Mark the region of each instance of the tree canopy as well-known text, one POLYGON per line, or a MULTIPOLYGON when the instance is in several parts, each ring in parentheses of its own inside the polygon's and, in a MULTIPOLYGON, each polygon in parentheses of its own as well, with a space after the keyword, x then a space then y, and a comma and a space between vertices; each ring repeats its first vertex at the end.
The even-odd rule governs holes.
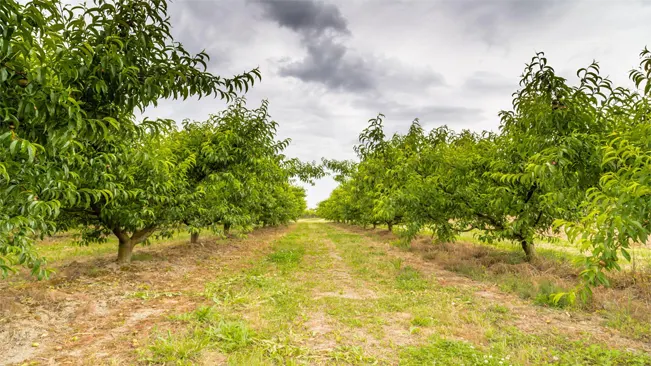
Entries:
MULTIPOLYGON (((129 167, 117 167, 116 164, 134 163, 129 151, 139 145, 148 144, 172 125, 172 121, 146 120, 136 124, 133 111, 156 105, 161 98, 179 98, 213 96, 229 100, 248 88, 260 75, 257 69, 232 78, 222 78, 206 71, 207 53, 192 55, 171 37, 166 0, 104 1, 100 0, 75 6, 62 5, 60 1, 33 1, 22 4, 14 0, 7 0, 0 4, 0 188, 0 270, 6 274, 10 267, 7 256, 12 256, 42 277, 42 260, 30 249, 33 237, 50 234, 57 230, 55 220, 61 211, 104 205, 113 198, 134 196, 133 181, 126 185, 106 170, 111 166, 126 178, 130 177, 129 167)), ((150 167, 163 167, 153 162, 150 167)))
POLYGON ((616 88, 610 80, 601 76, 597 62, 577 71, 578 82, 574 85, 556 74, 542 52, 536 54, 524 69, 519 88, 513 95, 513 109, 499 113, 501 122, 498 133, 462 131, 455 132, 444 126, 425 132, 417 119, 406 134, 397 133, 390 138, 385 135, 382 115, 369 121, 369 126, 360 134, 359 143, 355 148, 360 162, 339 162, 325 160, 326 166, 341 184, 318 207, 318 214, 326 219, 363 225, 383 223, 391 229, 393 224, 402 224, 401 235, 408 242, 424 229, 430 229, 439 241, 451 241, 461 232, 471 231, 483 241, 508 240, 521 246, 528 261, 534 258, 535 239, 554 239, 564 228, 572 239, 580 238, 581 248, 588 251, 583 276, 591 284, 608 284, 602 270, 616 268, 619 256, 630 259, 627 249, 632 241, 646 242, 649 235, 649 170, 651 139, 649 141, 651 53, 645 49, 641 54, 640 68, 631 71, 630 76, 638 89, 616 88))

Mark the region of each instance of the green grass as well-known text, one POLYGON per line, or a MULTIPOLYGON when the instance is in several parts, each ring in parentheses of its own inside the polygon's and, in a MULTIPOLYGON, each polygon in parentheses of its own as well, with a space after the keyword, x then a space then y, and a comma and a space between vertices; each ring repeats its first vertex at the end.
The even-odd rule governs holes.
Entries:
MULTIPOLYGON (((242 365, 268 364, 270 359, 282 364, 293 364, 293 359, 301 358, 305 351, 290 338, 278 337, 287 332, 292 327, 292 323, 299 317, 305 296, 303 292, 305 284, 295 280, 296 270, 305 255, 317 254, 305 246, 309 232, 291 232, 275 242, 265 260, 254 262, 252 267, 245 270, 232 272, 207 283, 204 290, 200 295, 211 301, 214 305, 201 307, 190 313, 174 315, 169 320, 187 323, 187 332, 176 336, 180 348, 188 344, 200 345, 200 351, 196 353, 188 353, 189 360, 195 362, 204 351, 216 350, 228 356, 228 363, 242 365), (257 330, 244 318, 252 312, 259 315, 256 320, 260 323, 257 330), (195 343, 189 342, 188 338, 201 339, 195 343)), ((174 356, 177 348, 169 346, 174 343, 174 339, 162 338, 166 341, 155 341, 142 352, 142 361, 157 362, 174 356), (169 355, 161 355, 164 350, 168 351, 169 355)))
MULTIPOLYGON (((117 254, 118 240, 112 236, 108 237, 106 242, 87 245, 80 245, 75 243, 74 233, 60 237, 51 238, 46 242, 38 243, 37 248, 39 255, 47 258, 48 262, 53 263, 74 259, 79 259, 103 256, 110 254, 117 254)), ((173 245, 179 242, 188 241, 190 237, 188 233, 181 232, 176 234, 170 239, 160 239, 152 238, 150 246, 155 247, 173 245)), ((138 250, 144 247, 143 245, 137 245, 134 250, 133 261, 147 261, 153 258, 151 254, 147 253, 139 253, 138 250)))
MULTIPOLYGON (((541 239, 539 238, 534 241, 536 255, 546 259, 553 260, 578 266, 575 262, 580 261, 584 256, 576 244, 560 237, 558 238, 541 239)), ((524 255, 519 244, 508 240, 498 241, 487 243, 480 240, 477 235, 479 233, 476 229, 468 232, 462 233, 457 237, 457 241, 488 247, 499 250, 512 255, 512 261, 520 262, 524 259, 524 255)), ((651 246, 636 244, 629 251, 634 261, 637 270, 651 269, 651 246)), ((619 265, 625 270, 633 270, 633 263, 623 260, 619 265)), ((432 237, 432 230, 425 228, 419 233, 425 237, 432 237)), ((395 225, 393 231, 394 233, 399 234, 402 229, 399 225, 395 225)), ((387 230, 386 225, 378 225, 377 230, 387 230)))
POLYGON ((146 300, 155 299, 161 297, 169 297, 167 298, 180 296, 183 294, 180 292, 160 292, 145 290, 139 290, 126 294, 126 297, 137 298, 142 300, 146 300))
MULTIPOLYGON (((649 296, 648 274, 642 271, 632 272, 626 269, 622 272, 611 273, 612 282, 616 290, 606 296, 577 292, 575 298, 563 296, 559 299, 556 294, 575 291, 580 284, 579 274, 582 268, 573 261, 580 257, 577 251, 572 252, 572 244, 562 240, 541 243, 537 248, 538 258, 532 263, 526 263, 519 247, 509 242, 499 242, 491 244, 481 243, 471 235, 465 235, 460 238, 461 243, 432 244, 430 249, 421 256, 426 260, 436 262, 446 269, 463 275, 474 280, 497 286, 501 291, 513 293, 535 305, 560 309, 573 312, 593 312, 598 309, 609 308, 602 315, 608 319, 602 323, 608 327, 619 330, 623 336, 634 340, 651 342, 651 320, 645 302, 649 296), (632 302, 628 298, 631 293, 636 294, 632 302)), ((388 238, 377 231, 366 231, 363 235, 386 242, 388 238)), ((644 255, 637 258, 637 268, 645 268, 638 260, 644 255)), ((646 248, 635 248, 637 252, 644 253, 646 248)), ((603 293, 602 289, 596 289, 598 294, 603 293)))
POLYGON ((411 321, 411 325, 421 327, 426 327, 430 326, 434 324, 434 320, 432 317, 422 316, 416 316, 418 317, 414 317, 411 321))
POLYGON ((145 253, 137 253, 139 252, 132 254, 132 261, 150 261, 154 259, 154 257, 152 254, 144 252, 145 253))
POLYGON ((151 363, 160 364, 190 365, 194 364, 193 362, 209 344, 209 339, 199 332, 193 332, 180 337, 174 336, 169 331, 167 334, 158 336, 151 342, 147 348, 147 352, 141 360, 151 363))
POLYGON ((424 290, 428 288, 429 282, 422 278, 421 272, 411 267, 407 266, 400 269, 398 274, 396 277, 396 285, 398 289, 411 291, 415 291, 424 290))
POLYGON ((510 363, 500 355, 495 355, 478 350, 475 346, 467 342, 448 340, 440 338, 434 338, 425 345, 414 347, 412 346, 403 348, 400 353, 400 364, 417 366, 424 365, 482 365, 497 366, 510 363))
POLYGON ((651 364, 651 356, 647 354, 631 352, 624 350, 613 349, 603 344, 586 340, 569 340, 562 335, 548 334, 525 334, 513 328, 506 328, 503 332, 492 334, 490 338, 491 342, 491 352, 503 355, 515 364, 524 364, 545 365, 549 364, 570 366, 575 365, 634 365, 639 366, 651 364))
MULTIPOLYGON (((105 242, 86 245, 81 245, 77 243, 78 235, 75 231, 64 233, 53 237, 47 238, 36 245, 39 255, 47 259, 49 263, 55 263, 75 259, 75 260, 102 256, 112 254, 117 255, 118 240, 112 235, 107 237, 105 242)), ((168 246, 190 241, 190 234, 184 231, 174 233, 171 238, 161 238, 151 237, 149 245, 140 244, 135 247, 132 261, 150 261, 155 259, 153 255, 149 253, 139 252, 141 248, 150 246, 157 247, 168 246)), ((206 232, 201 234, 200 240, 213 240, 221 237, 211 232, 206 232)), ((234 230, 233 235, 240 235, 240 231, 234 230)))
POLYGON ((404 347, 400 353, 400 365, 406 365, 506 365, 518 365, 522 363, 540 365, 612 365, 649 365, 651 357, 643 354, 634 354, 580 341, 563 343, 562 338, 543 338, 518 334, 519 340, 512 343, 510 339, 505 339, 503 344, 492 345, 487 349, 462 341, 445 339, 435 336, 425 345, 404 347))
POLYGON ((268 257, 269 261, 273 262, 280 265, 297 265, 301 260, 305 251, 299 248, 300 249, 280 249, 272 253, 268 257))
POLYGON ((609 311, 603 311, 599 312, 606 318, 606 325, 614 329, 618 330, 634 339, 647 342, 651 342, 651 323, 641 321, 632 317, 629 311, 624 306, 617 309, 612 309, 609 311))
MULTIPOLYGON (((243 266, 226 267, 217 278, 209 279, 200 295, 209 303, 190 312, 171 316, 169 326, 177 330, 172 333, 158 332, 141 351, 141 360, 150 363, 197 364, 206 353, 218 353, 229 365, 294 365, 317 364, 358 365, 498 365, 589 364, 636 365, 651 364, 649 356, 629 351, 612 349, 585 336, 570 338, 549 328, 533 328, 525 332, 515 327, 516 320, 522 320, 515 307, 477 297, 472 287, 442 286, 423 269, 390 252, 376 241, 325 223, 306 222, 297 224, 291 232, 274 242, 267 251, 243 266)), ((536 301, 548 306, 549 295, 558 289, 551 284, 543 284, 533 289, 525 283, 510 290, 527 292, 532 307, 536 301)), ((518 277, 514 276, 510 281, 516 287, 518 277)))
MULTIPOLYGON (((569 264, 580 267, 577 262, 581 261, 584 257, 577 245, 565 239, 559 238, 554 239, 538 239, 534 241, 536 255, 546 259, 569 264)), ((510 241, 498 241, 491 243, 487 243, 483 242, 477 238, 476 232, 471 232, 460 234, 457 240, 461 242, 465 242, 497 249, 505 252, 512 253, 517 257, 524 257, 522 250, 518 244, 510 241)), ((638 268, 651 268, 651 247, 645 246, 637 245, 630 249, 631 256, 635 258, 638 268)), ((633 264, 624 260, 620 264, 624 270, 631 270, 633 264)))
POLYGON ((206 329, 206 332, 211 341, 217 343, 221 350, 227 352, 232 352, 246 347, 252 344, 256 338, 255 334, 244 321, 222 321, 217 324, 206 329))
POLYGON ((346 364, 350 365, 355 364, 374 364, 378 362, 374 357, 366 355, 361 347, 352 345, 344 345, 335 347, 328 355, 330 360, 337 364, 346 364))

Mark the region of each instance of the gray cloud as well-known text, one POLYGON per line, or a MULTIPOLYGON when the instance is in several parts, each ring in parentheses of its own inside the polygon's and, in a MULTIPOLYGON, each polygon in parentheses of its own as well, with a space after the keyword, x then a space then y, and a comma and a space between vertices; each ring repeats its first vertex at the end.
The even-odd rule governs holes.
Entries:
POLYGON ((398 62, 373 55, 373 57, 363 57, 349 48, 345 41, 352 36, 347 20, 335 5, 312 0, 253 0, 263 7, 264 16, 281 26, 292 30, 300 35, 302 44, 307 54, 303 59, 292 61, 286 60, 280 64, 279 75, 286 77, 293 77, 308 83, 318 83, 332 90, 355 92, 375 92, 390 84, 390 88, 405 89, 422 89, 445 84, 443 76, 430 70, 420 70, 405 66, 398 62))
MULTIPOLYGON (((175 37, 182 42, 187 51, 195 54, 204 50, 210 57, 209 65, 210 71, 217 73, 224 67, 236 61, 231 51, 251 42, 256 37, 256 30, 251 27, 242 27, 240 16, 246 12, 246 6, 241 1, 233 0, 207 1, 180 0, 169 3, 169 13, 172 23, 172 32, 175 37), (238 32, 232 32, 235 28, 238 32)), ((236 74, 245 70, 243 69, 256 67, 260 61, 256 60, 243 64, 240 60, 236 60, 242 64, 239 69, 233 70, 236 74)), ((222 76, 232 76, 226 74, 222 76)))
POLYGON ((306 43, 308 55, 302 60, 289 63, 281 67, 279 75, 295 77, 306 82, 315 82, 323 84, 329 88, 337 90, 364 91, 374 89, 376 85, 371 68, 363 59, 350 56, 345 46, 328 37, 321 37, 306 43))
POLYGON ((290 29, 298 33, 301 37, 301 42, 308 54, 300 61, 287 62, 280 67, 279 75, 287 77, 294 77, 303 81, 322 84, 331 89, 336 90, 367 91, 375 88, 375 82, 369 65, 360 57, 351 54, 348 48, 343 42, 343 38, 350 35, 346 19, 335 5, 309 0, 255 0, 263 6, 265 16, 279 25, 290 29))
POLYGON ((313 34, 320 35, 329 30, 342 34, 349 34, 347 21, 335 5, 307 0, 253 0, 262 5, 267 17, 275 21, 281 26, 286 27, 303 34, 313 34))

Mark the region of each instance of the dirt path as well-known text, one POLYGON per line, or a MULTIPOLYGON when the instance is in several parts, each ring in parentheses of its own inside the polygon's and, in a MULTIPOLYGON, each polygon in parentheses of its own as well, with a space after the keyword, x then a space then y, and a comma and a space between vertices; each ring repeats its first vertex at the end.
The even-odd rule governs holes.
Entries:
POLYGON ((153 327, 169 314, 193 309, 206 300, 199 295, 205 282, 227 271, 247 266, 251 260, 263 255, 272 241, 285 234, 288 229, 263 229, 242 240, 212 241, 193 246, 183 242, 163 248, 139 248, 138 254, 145 259, 119 269, 113 262, 113 255, 65 265, 53 279, 41 282, 13 283, 0 283, 0 324, 0 365, 19 364, 28 360, 43 365, 65 365, 121 363, 132 364, 134 360, 134 349, 146 342, 153 327))

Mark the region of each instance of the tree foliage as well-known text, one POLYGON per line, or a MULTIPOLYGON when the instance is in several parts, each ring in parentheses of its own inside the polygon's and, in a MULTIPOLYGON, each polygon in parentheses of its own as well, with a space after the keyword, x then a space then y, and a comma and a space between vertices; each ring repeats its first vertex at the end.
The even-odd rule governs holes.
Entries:
MULTIPOLYGON (((10 267, 9 256, 32 268, 35 274, 42 276, 42 260, 31 249, 32 238, 57 231, 55 220, 63 209, 78 211, 104 205, 111 200, 135 195, 134 182, 119 181, 136 174, 116 165, 133 164, 132 150, 149 143, 171 126, 171 121, 145 120, 139 124, 135 123, 134 110, 156 105, 159 99, 215 96, 231 100, 237 92, 245 90, 260 76, 257 70, 227 79, 206 72, 207 54, 192 55, 171 37, 166 0, 101 1, 75 6, 63 5, 58 1, 30 1, 23 5, 14 0, 0 2, 0 269, 6 274, 10 267), (109 165, 120 171, 115 174, 106 172, 109 165)), ((132 217, 122 229, 132 231, 136 222, 146 224, 146 220, 132 217)), ((148 167, 165 170, 165 164, 152 164, 148 167)), ((159 189, 155 194, 168 194, 159 189)), ((162 175, 176 173, 163 171, 162 175)))
POLYGON ((583 276, 591 284, 608 284, 602 269, 618 268, 618 256, 630 259, 627 249, 632 242, 645 242, 649 236, 651 139, 649 97, 651 89, 651 52, 644 50, 640 67, 629 74, 638 89, 633 90, 613 86, 611 81, 601 76, 598 63, 593 63, 577 72, 578 82, 574 85, 556 74, 542 53, 536 54, 525 68, 518 91, 513 94, 513 109, 499 113, 501 122, 498 133, 455 132, 444 126, 425 132, 417 119, 406 133, 387 137, 382 126, 383 115, 369 121, 369 126, 360 134, 359 143, 355 148, 359 163, 324 160, 326 168, 335 173, 340 185, 318 207, 319 216, 332 220, 357 224, 402 224, 401 234, 407 242, 424 229, 430 229, 438 240, 451 242, 460 232, 471 231, 484 241, 507 240, 519 244, 528 260, 534 259, 534 241, 543 238, 554 240, 564 227, 572 240, 580 238, 581 249, 588 251, 583 276))
POLYGON ((254 225, 275 225, 298 219, 305 206, 305 191, 291 184, 297 179, 308 182, 324 173, 317 165, 286 158, 282 153, 290 143, 290 139, 276 140, 277 123, 269 118, 267 101, 263 101, 261 107, 253 110, 246 108, 245 100, 240 97, 223 112, 212 116, 207 121, 199 122, 184 121, 184 128, 174 134, 173 140, 175 155, 182 159, 191 159, 196 161, 188 171, 186 179, 190 187, 182 221, 195 235, 203 228, 214 228, 222 227, 227 231, 231 226, 250 227, 254 225))
MULTIPOLYGON (((631 260, 629 249, 633 243, 648 243, 651 231, 651 51, 646 48, 640 54, 641 60, 639 68, 631 70, 629 74, 637 89, 631 90, 620 87, 614 87, 608 82, 604 81, 601 86, 590 85, 585 86, 600 93, 603 114, 602 121, 612 127, 600 148, 600 169, 599 181, 595 186, 588 189, 586 199, 581 203, 582 217, 577 221, 560 220, 555 224, 565 226, 569 237, 579 242, 581 249, 589 253, 584 262, 585 269, 582 274, 587 283, 609 285, 603 270, 621 269, 619 259, 631 260)), ((588 74, 590 70, 581 69, 579 73, 588 74)))

